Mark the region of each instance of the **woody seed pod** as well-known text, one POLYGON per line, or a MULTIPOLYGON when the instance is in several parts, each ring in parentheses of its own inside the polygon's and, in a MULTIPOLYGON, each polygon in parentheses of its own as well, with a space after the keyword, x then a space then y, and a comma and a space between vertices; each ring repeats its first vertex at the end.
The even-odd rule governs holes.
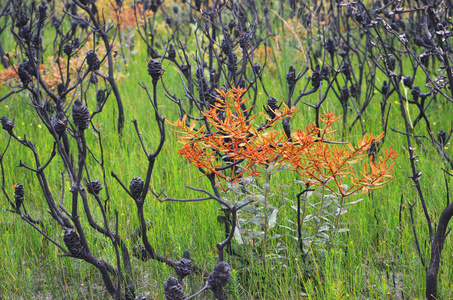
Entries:
POLYGON ((386 81, 384 81, 381 89, 381 93, 384 95, 386 95, 388 93, 389 89, 389 83, 388 85, 386 81))
POLYGON ((168 57, 171 59, 175 59, 176 55, 176 51, 174 46, 172 45, 174 44, 170 44, 170 46, 168 52, 168 57))
POLYGON ((387 66, 390 71, 394 71, 396 66, 396 61, 395 57, 391 56, 390 56, 387 61, 387 66))
POLYGON ((350 94, 349 90, 347 86, 344 86, 341 90, 340 103, 341 101, 342 106, 344 106, 346 105, 349 98, 350 98, 350 94))
POLYGON ((255 73, 258 73, 260 71, 261 67, 262 67, 260 63, 256 63, 253 65, 253 69, 255 73))
POLYGON ((320 74, 323 79, 328 79, 330 74, 330 69, 328 65, 323 65, 321 68, 320 74))
POLYGON ((79 130, 84 130, 88 128, 89 127, 90 119, 90 113, 87 107, 78 99, 76 99, 73 106, 72 107, 72 115, 74 124, 76 125, 79 130))
POLYGON ((185 298, 185 294, 182 286, 176 278, 172 277, 170 277, 164 284, 164 292, 165 300, 182 300, 185 298))
POLYGON ((176 263, 175 267, 174 267, 179 280, 182 281, 183 278, 190 275, 193 269, 193 264, 191 260, 190 259, 190 252, 186 250, 187 251, 184 251, 183 257, 176 263))
POLYGON ((267 101, 267 107, 265 107, 265 110, 271 119, 274 119, 276 116, 274 112, 276 110, 280 107, 277 106, 277 99, 273 97, 270 97, 267 101))
POLYGON ((28 25, 24 25, 26 26, 21 27, 19 31, 19 37, 26 41, 30 41, 31 37, 31 33, 30 29, 28 25))
POLYGON ((414 86, 413 88, 412 86, 411 93, 412 97, 413 95, 413 100, 416 101, 417 101, 421 93, 421 90, 419 86, 414 86))
POLYGON ((409 74, 407 77, 406 75, 403 79, 403 85, 409 88, 412 88, 413 80, 413 79, 409 74))
POLYGON ((94 195, 98 195, 100 191, 101 191, 103 187, 99 180, 93 180, 95 181, 88 182, 87 185, 87 189, 89 193, 94 195))
POLYGON ((333 55, 335 51, 335 45, 333 40, 329 38, 328 38, 325 43, 325 50, 331 55, 333 55))
POLYGON ((3 116, 1 117, 1 121, 2 129, 3 129, 9 133, 11 134, 13 129, 15 125, 13 121, 5 116, 3 116))
POLYGON ((217 264, 214 268, 212 272, 208 277, 208 284, 212 287, 222 286, 226 284, 230 281, 232 273, 231 272, 231 268, 229 264, 225 262, 222 261, 217 264))
POLYGON ((26 12, 22 12, 22 14, 20 15, 18 20, 16 24, 17 25, 15 26, 20 28, 24 26, 28 23, 29 19, 28 14, 27 16, 26 12))
POLYGON ((67 127, 68 120, 65 116, 63 112, 58 112, 56 117, 53 121, 52 124, 54 129, 57 134, 57 135, 61 137, 64 133, 67 127))
POLYGON ((98 57, 94 50, 89 50, 86 55, 86 60, 90 70, 99 70, 100 66, 100 62, 98 57))
POLYGON ((296 79, 295 70, 293 66, 290 66, 288 73, 286 75, 286 79, 289 86, 294 85, 296 83, 296 79))
POLYGON ((48 8, 45 2, 43 2, 39 5, 38 10, 39 17, 38 17, 40 25, 41 24, 43 24, 47 16, 47 12, 46 14, 48 8))
POLYGON ((351 68, 349 64, 348 63, 344 63, 341 69, 342 72, 348 80, 351 80, 351 68))
POLYGON ((24 64, 20 64, 18 68, 18 75, 24 87, 26 87, 32 80, 29 73, 28 72, 25 67, 24 64))
POLYGON ((24 188, 22 184, 20 183, 16 183, 18 184, 14 185, 15 189, 14 193, 15 203, 15 208, 17 212, 18 212, 24 201, 24 188))
POLYGON ((82 258, 86 256, 86 250, 80 241, 80 238, 76 231, 72 229, 66 229, 66 230, 63 236, 63 240, 71 255, 77 258, 82 258))
POLYGON ((73 50, 72 44, 70 43, 66 43, 68 44, 65 44, 63 48, 63 52, 68 56, 70 56, 73 50))
POLYGON ((319 69, 319 65, 318 64, 313 72, 311 79, 311 83, 312 85, 315 89, 319 88, 321 81, 320 73, 319 69))
POLYGON ((157 82, 162 75, 163 74, 162 63, 159 59, 151 59, 148 63, 148 74, 152 77, 153 81, 153 82, 157 82))
POLYGON ((143 191, 144 186, 144 182, 142 178, 138 177, 134 177, 131 181, 129 188, 133 198, 136 199, 138 199, 141 195, 143 191))
POLYGON ((445 145, 447 141, 447 135, 445 130, 440 130, 442 131, 439 131, 437 135, 439 143, 442 145, 445 145))
POLYGON ((349 51, 349 48, 346 44, 341 51, 339 53, 340 56, 344 58, 345 57, 346 57, 349 51))
POLYGON ((104 103, 106 99, 106 91, 104 89, 99 89, 96 95, 97 107, 97 108, 101 108, 104 103))

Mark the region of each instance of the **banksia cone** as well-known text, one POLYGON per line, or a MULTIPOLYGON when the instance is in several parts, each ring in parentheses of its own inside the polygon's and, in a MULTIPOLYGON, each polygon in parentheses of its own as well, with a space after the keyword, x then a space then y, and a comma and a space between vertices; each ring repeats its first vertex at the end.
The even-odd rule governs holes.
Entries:
POLYGON ((349 64, 348 63, 344 63, 341 69, 342 72, 348 80, 351 80, 351 68, 349 64))
POLYGON ((239 42, 240 47, 243 49, 247 49, 249 45, 249 40, 251 35, 247 33, 245 33, 241 35, 238 42, 239 42))
POLYGON ((162 62, 158 59, 151 59, 148 63, 148 74, 152 77, 153 81, 153 82, 157 82, 162 75, 163 73, 162 62))
POLYGON ((235 73, 237 69, 237 56, 235 52, 231 51, 230 55, 227 56, 227 68, 231 73, 235 73))
POLYGON ((73 47, 71 43, 66 43, 68 44, 65 44, 63 48, 63 52, 68 56, 70 56, 73 50, 73 47))
POLYGON ((3 129, 9 133, 11 134, 13 129, 15 125, 13 121, 5 116, 3 116, 1 117, 1 121, 2 129, 3 129))
POLYGON ((214 268, 212 273, 208 276, 208 284, 212 287, 222 286, 226 284, 230 281, 232 273, 231 272, 231 268, 229 264, 225 262, 222 261, 217 264, 214 268))
POLYGON ((66 229, 66 230, 63 236, 63 240, 71 255, 77 258, 81 258, 85 257, 86 253, 86 250, 80 241, 80 238, 76 231, 72 229, 66 229))
POLYGON ((174 44, 170 44, 170 46, 168 52, 168 57, 171 59, 175 59, 176 57, 176 51, 174 46, 172 45, 174 44))
POLYGON ((18 68, 18 75, 24 87, 28 85, 32 80, 29 73, 28 72, 25 67, 24 64, 20 64, 18 68))
POLYGON ((278 100, 273 97, 270 97, 267 101, 267 107, 265 107, 265 110, 271 119, 274 119, 276 116, 274 112, 279 108, 277 105, 278 100))
POLYGON ((390 56, 387 61, 387 66, 390 71, 394 71, 396 66, 396 61, 395 57, 391 56, 390 56))
POLYGON ((374 142, 371 142, 370 147, 368 150, 368 155, 373 158, 372 159, 374 162, 375 156, 376 155, 378 148, 379 144, 380 143, 372 141, 374 142))
POLYGON ((97 108, 101 108, 104 103, 106 99, 106 91, 102 89, 98 90, 98 91, 96 95, 97 107, 97 108))
POLYGON ((87 189, 89 193, 94 195, 98 195, 100 191, 101 191, 103 187, 99 180, 94 180, 92 181, 87 183, 87 189))
POLYGON ((47 10, 48 8, 45 2, 43 2, 39 5, 38 10, 38 15, 39 23, 42 25, 44 22, 47 16, 47 10))
POLYGON ((293 66, 290 66, 288 73, 286 74, 286 78, 288 85, 295 85, 296 81, 295 68, 294 70, 293 66))
POLYGON ((98 57, 94 50, 89 50, 86 55, 86 60, 90 70, 99 70, 100 66, 100 62, 98 57))
POLYGON ((72 49, 77 49, 80 45, 80 40, 79 38, 75 38, 72 42, 72 49))
POLYGON ((260 71, 261 67, 262 67, 260 63, 256 63, 253 65, 253 69, 255 73, 258 73, 260 71))
POLYGON ((17 25, 15 26, 20 28, 24 26, 28 23, 29 19, 28 14, 27 16, 26 12, 23 12, 19 17, 19 18, 16 24, 17 25))
POLYGON ((387 94, 389 91, 389 83, 388 85, 386 81, 384 81, 381 89, 381 93, 384 95, 388 95, 387 94))
POLYGON ((322 78, 327 79, 328 79, 328 78, 330 74, 330 69, 328 65, 323 65, 321 68, 320 74, 322 78))
POLYGON ((190 252, 186 250, 184 253, 182 259, 177 262, 175 267, 174 267, 179 280, 181 282, 183 278, 190 275, 193 269, 193 264, 191 260, 190 259, 190 252))
POLYGON ((349 51, 349 48, 346 44, 341 51, 339 53, 340 56, 344 58, 346 57, 349 51))
POLYGON ((176 278, 172 277, 170 277, 164 284, 164 292, 165 300, 182 300, 185 298, 185 294, 182 286, 176 278))
POLYGON ((17 213, 18 212, 24 201, 24 188, 22 184, 21 183, 17 183, 14 187, 15 188, 14 193, 15 203, 17 213))
POLYGON ((184 64, 180 66, 180 68, 184 76, 188 76, 190 75, 189 70, 189 66, 184 64))
POLYGON ((442 131, 439 131, 437 135, 439 143, 442 145, 445 145, 447 141, 447 135, 445 130, 440 130, 442 131))
POLYGON ((341 90, 340 103, 341 101, 342 106, 344 106, 346 105, 349 98, 350 98, 350 94, 349 90, 347 86, 344 86, 341 90))
POLYGON ((130 193, 131 193, 133 198, 136 199, 138 199, 142 193, 143 191, 144 186, 144 182, 142 178, 138 177, 134 177, 131 181, 129 188, 130 188, 130 193))
POLYGON ((26 26, 21 27, 19 31, 19 35, 22 39, 26 41, 30 41, 31 37, 31 33, 30 29, 28 25, 24 25, 26 26))
POLYGON ((59 114, 58 112, 55 119, 54 119, 52 124, 54 129, 57 134, 57 135, 61 137, 64 133, 67 127, 68 120, 65 116, 63 112, 59 112, 59 114))
POLYGON ((30 61, 29 60, 25 60, 21 65, 23 66, 30 76, 32 76, 36 77, 37 75, 36 71, 33 67, 30 61))
POLYGON ((328 38, 325 43, 325 49, 331 56, 335 52, 335 48, 334 41, 332 39, 328 38))
POLYGON ((412 97, 413 95, 413 100, 416 101, 417 101, 421 93, 421 90, 419 86, 414 86, 413 88, 412 86, 411 93, 412 97))
POLYGON ((228 56, 231 54, 233 46, 233 41, 230 35, 226 34, 225 33, 224 38, 221 44, 221 48, 223 53, 227 56, 228 56))
POLYGON ((409 88, 412 88, 413 80, 413 78, 412 77, 408 75, 407 77, 406 75, 403 79, 403 85, 409 88))
POLYGON ((318 64, 313 72, 311 79, 311 83, 312 85, 315 89, 319 88, 321 82, 321 78, 319 69, 319 65, 318 64))
POLYGON ((89 127, 90 119, 90 113, 87 107, 78 99, 76 99, 73 106, 72 107, 72 115, 74 124, 76 125, 79 130, 84 130, 88 128, 89 127))

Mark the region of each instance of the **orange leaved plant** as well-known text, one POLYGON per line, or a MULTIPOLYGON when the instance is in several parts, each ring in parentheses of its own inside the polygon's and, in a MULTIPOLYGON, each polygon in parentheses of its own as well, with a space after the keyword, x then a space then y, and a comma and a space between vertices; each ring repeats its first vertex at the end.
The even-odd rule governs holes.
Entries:
POLYGON ((172 124, 180 129, 174 130, 182 135, 178 139, 183 145, 179 153, 191 162, 195 167, 202 168, 206 174, 213 173, 220 178, 236 181, 243 177, 261 175, 255 166, 266 165, 274 161, 280 156, 276 145, 286 142, 287 138, 282 132, 273 130, 274 123, 283 118, 290 117, 297 109, 284 106, 281 110, 274 110, 275 117, 259 127, 254 127, 252 122, 256 116, 248 117, 247 113, 253 107, 245 108, 247 98, 243 98, 246 89, 232 87, 229 91, 217 90, 218 96, 215 103, 207 112, 201 112, 207 123, 197 129, 195 119, 188 125, 186 116, 172 124), (221 171, 225 162, 238 164, 232 167, 230 177, 221 171))
POLYGON ((383 139, 383 133, 375 137, 371 134, 365 135, 355 147, 350 143, 343 143, 335 142, 333 124, 341 117, 335 117, 335 113, 322 114, 320 118, 324 128, 317 128, 313 123, 307 126, 305 130, 295 130, 289 139, 284 133, 273 128, 277 121, 287 117, 291 117, 297 109, 284 106, 281 110, 274 110, 275 117, 259 127, 253 126, 253 121, 256 116, 246 117, 252 107, 246 108, 245 104, 247 99, 242 97, 247 90, 233 87, 229 90, 217 90, 219 96, 209 110, 202 114, 206 121, 205 125, 197 129, 195 119, 189 125, 186 116, 170 125, 177 127, 175 131, 181 134, 178 139, 183 145, 178 154, 182 155, 193 165, 204 170, 205 174, 213 173, 219 178, 236 181, 248 176, 259 176, 260 172, 255 166, 272 164, 277 165, 288 164, 291 169, 297 172, 308 185, 323 185, 337 195, 348 196, 360 191, 364 194, 369 190, 381 188, 392 179, 394 160, 398 155, 393 149, 386 150, 383 158, 369 153, 371 147, 375 147, 383 139), (226 162, 235 164, 229 177, 222 171, 226 162), (354 170, 354 164, 363 163, 363 171, 354 170))
POLYGON ((360 191, 364 194, 371 189, 377 189, 382 187, 391 180, 394 166, 393 160, 398 156, 392 148, 386 150, 384 157, 379 157, 369 151, 371 147, 375 147, 383 138, 383 133, 375 137, 371 134, 364 135, 356 147, 349 143, 336 143, 331 138, 336 131, 332 129, 334 122, 342 117, 335 117, 333 113, 321 115, 320 120, 324 125, 324 129, 318 128, 312 124, 307 127, 305 131, 299 130, 292 134, 292 139, 281 146, 282 161, 289 163, 290 168, 298 172, 308 185, 323 185, 337 195, 348 196, 360 191), (353 165, 364 161, 363 172, 354 170, 353 165))

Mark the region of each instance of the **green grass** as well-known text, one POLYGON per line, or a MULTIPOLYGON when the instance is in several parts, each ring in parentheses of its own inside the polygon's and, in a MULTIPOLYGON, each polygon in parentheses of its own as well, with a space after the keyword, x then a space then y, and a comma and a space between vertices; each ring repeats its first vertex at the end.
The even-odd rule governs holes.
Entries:
MULTIPOLYGON (((414 210, 416 228, 425 262, 429 261, 430 251, 426 224, 416 191, 407 177, 410 173, 405 137, 389 130, 384 147, 394 147, 401 156, 396 162, 394 180, 384 188, 364 196, 365 200, 351 207, 342 220, 351 231, 338 236, 338 245, 317 258, 315 267, 306 265, 296 250, 297 244, 286 229, 277 227, 273 232, 282 234, 280 242, 287 246, 284 263, 267 265, 251 263, 245 271, 233 258, 227 257, 233 268, 233 279, 227 287, 231 299, 301 299, 306 295, 307 299, 423 299, 425 273, 417 254, 410 219, 408 202, 418 202, 414 210), (401 224, 399 218, 401 208, 401 224)), ((9 207, 3 194, 0 225, 0 299, 104 299, 106 295, 100 275, 95 268, 79 260, 62 257, 56 247, 41 236, 17 216, 6 211, 9 207)), ((145 54, 141 51, 129 61, 128 77, 118 84, 124 101, 126 121, 122 138, 116 134, 117 113, 113 96, 109 98, 103 113, 95 117, 94 124, 101 129, 104 148, 106 173, 115 172, 127 186, 134 176, 145 177, 147 161, 138 140, 131 120, 136 119, 148 150, 153 152, 159 140, 152 109, 144 91, 136 84, 143 81, 151 89, 151 79, 146 73, 145 54)), ((211 252, 223 236, 222 225, 216 222, 219 205, 212 201, 193 203, 160 203, 150 195, 145 203, 145 218, 152 223, 148 231, 150 241, 157 251, 173 259, 179 259, 185 250, 189 250, 196 264, 210 273, 218 257, 211 252)), ((197 193, 185 188, 186 185, 209 189, 208 181, 176 153, 180 146, 175 140, 175 134, 166 126, 167 138, 163 151, 157 159, 152 180, 152 188, 158 191, 164 188, 170 197, 198 197, 197 193)), ((19 161, 34 166, 32 154, 13 141, 4 159, 6 191, 13 196, 13 185, 18 182, 24 183, 26 208, 31 215, 44 221, 49 235, 62 244, 63 229, 50 220, 37 179, 31 172, 17 166, 19 161)), ((15 133, 36 143, 41 160, 45 161, 52 148, 51 140, 32 109, 26 104, 29 100, 27 94, 18 94, 1 103, 0 114, 15 118, 15 133)), ((438 219, 446 201, 444 178, 440 169, 443 165, 438 155, 430 147, 425 151, 418 144, 417 155, 421 156, 417 167, 424 173, 421 182, 433 221, 438 219)), ((155 261, 142 262, 131 258, 137 293, 153 299, 163 299, 163 282, 175 273, 166 266, 155 261)), ((135 204, 110 175, 106 177, 110 194, 109 207, 109 222, 114 223, 114 209, 119 211, 120 236, 127 241, 138 226, 135 204)), ((440 268, 438 290, 441 299, 453 298, 452 238, 450 234, 446 241, 440 268)), ((96 233, 82 216, 82 221, 93 253, 115 265, 115 253, 108 240, 96 233)), ((435 121, 434 130, 448 129, 452 108, 439 96, 434 107, 427 112, 429 117, 435 121)), ((57 156, 45 172, 56 201, 61 197, 61 161, 57 156)), ((378 94, 367 110, 364 119, 365 130, 374 134, 381 132, 378 94)), ((182 96, 182 86, 173 65, 165 63, 164 83, 177 95, 182 96)), ((293 183, 297 177, 289 172, 277 177, 273 182, 273 186, 290 185, 285 191, 292 200, 299 191, 299 186, 293 183)), ((159 83, 158 95, 160 108, 164 116, 172 122, 178 118, 176 107, 164 96, 164 92, 159 83)), ((265 74, 265 85, 271 95, 283 101, 286 96, 286 87, 281 87, 274 74, 265 74)), ((293 129, 303 127, 313 120, 314 111, 299 103, 299 112, 292 123, 293 129)), ((391 98, 392 108, 389 127, 404 129, 396 99, 391 98)), ((287 225, 287 219, 296 220, 296 215, 287 203, 278 214, 278 225, 287 225)), ((290 64, 300 69, 300 63, 292 60, 290 55, 283 55, 280 59, 279 77, 283 78, 290 64)), ((203 279, 192 275, 186 282, 186 294, 192 294, 204 285, 203 279)), ((87 130, 87 143, 96 155, 100 154, 94 131, 87 130)), ((331 98, 323 106, 323 110, 341 112, 341 107, 337 99, 331 98)), ((89 156, 88 165, 93 177, 101 179, 101 168, 89 156)), ((360 138, 360 128, 357 124, 345 139, 355 141, 360 138)), ((65 182, 64 205, 70 204, 69 183, 65 182)), ((0 131, 1 151, 8 140, 7 132, 0 131)), ((267 99, 263 92, 259 97, 258 111, 267 99)), ((311 104, 318 100, 315 94, 303 99, 311 104)), ((101 221, 100 210, 94 209, 93 214, 96 220, 101 221)), ((274 240, 268 253, 276 253, 274 240)), ((422 133, 424 125, 420 124, 415 131, 422 133)), ((351 110, 348 122, 356 115, 351 110)), ((95 104, 95 99, 89 99, 90 107, 95 104)), ((292 53, 286 47, 283 53, 292 53)), ((105 190, 100 194, 105 198, 105 190)))

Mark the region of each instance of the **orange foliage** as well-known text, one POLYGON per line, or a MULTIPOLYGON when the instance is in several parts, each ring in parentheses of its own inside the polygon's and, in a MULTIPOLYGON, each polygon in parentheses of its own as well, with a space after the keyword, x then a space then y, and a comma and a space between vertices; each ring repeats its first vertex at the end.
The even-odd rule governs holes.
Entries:
POLYGON ((212 133, 207 133, 205 125, 195 130, 196 124, 195 120, 188 126, 186 116, 170 125, 180 128, 176 132, 180 133, 179 141, 184 145, 178 153, 196 167, 204 169, 207 174, 213 173, 219 178, 234 182, 248 176, 260 176, 258 165, 279 165, 288 164, 291 169, 297 172, 308 185, 323 185, 337 195, 348 196, 360 191, 364 194, 373 189, 377 189, 382 187, 391 180, 394 166, 393 160, 398 156, 394 150, 390 149, 386 150, 383 157, 376 156, 374 159, 367 153, 373 143, 377 143, 383 138, 383 134, 375 137, 370 134, 363 137, 354 148, 351 143, 335 143, 333 138, 337 130, 333 130, 334 122, 341 118, 332 113, 324 114, 320 117, 320 121, 324 124, 322 129, 317 127, 313 124, 308 125, 304 131, 300 129, 292 133, 291 138, 287 138, 283 132, 274 130, 273 127, 278 120, 291 116, 297 109, 284 107, 282 111, 275 110, 276 117, 257 129, 251 123, 256 115, 247 119, 246 114, 252 107, 244 109, 244 105, 247 99, 241 97, 247 91, 240 88, 233 88, 228 91, 217 90, 220 95, 215 106, 203 114, 207 121, 211 126, 212 133), (238 162, 229 178, 218 168, 223 166, 225 157, 232 163, 238 162), (358 172, 352 167, 359 163, 363 163, 363 170, 358 172))
POLYGON ((274 146, 287 140, 281 132, 271 130, 272 126, 280 119, 290 116, 296 110, 284 107, 282 111, 275 110, 276 118, 268 122, 261 130, 257 130, 251 123, 255 116, 247 119, 246 114, 252 107, 243 110, 243 105, 248 100, 241 97, 247 90, 239 88, 233 88, 228 91, 216 90, 222 97, 218 97, 216 105, 203 114, 211 126, 212 133, 207 134, 205 125, 195 130, 195 121, 187 125, 185 116, 171 125, 181 129, 177 131, 181 134, 179 141, 184 145, 179 153, 191 162, 194 166, 206 169, 208 173, 215 173, 219 178, 227 179, 227 175, 216 169, 224 164, 219 156, 227 156, 231 162, 243 161, 241 168, 235 167, 229 180, 235 181, 243 177, 254 175, 259 177, 260 173, 256 168, 257 165, 268 164, 277 158, 279 154, 274 146))

